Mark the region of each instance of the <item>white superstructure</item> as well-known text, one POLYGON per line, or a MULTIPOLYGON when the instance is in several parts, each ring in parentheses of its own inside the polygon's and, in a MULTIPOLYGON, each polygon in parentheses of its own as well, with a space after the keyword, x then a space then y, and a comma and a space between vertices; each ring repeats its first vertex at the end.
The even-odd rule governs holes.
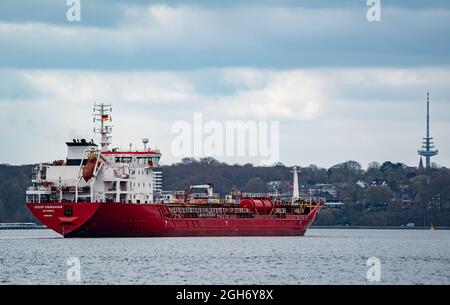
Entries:
POLYGON ((161 170, 158 169, 153 171, 153 191, 156 196, 158 196, 162 194, 162 179, 163 181, 162 175, 163 175, 161 170))
POLYGON ((94 128, 95 132, 100 134, 100 149, 92 140, 88 142, 84 139, 67 142, 67 155, 65 160, 58 160, 50 164, 39 164, 33 171, 32 185, 27 191, 27 202, 114 202, 148 204, 155 202, 155 190, 159 191, 162 186, 162 180, 160 172, 155 176, 153 171, 154 167, 158 166, 161 155, 158 149, 147 148, 148 139, 144 139, 144 150, 129 150, 110 149, 112 128, 110 124, 111 118, 110 114, 112 110, 111 105, 97 104, 94 107, 94 122, 100 122, 99 126, 94 128))

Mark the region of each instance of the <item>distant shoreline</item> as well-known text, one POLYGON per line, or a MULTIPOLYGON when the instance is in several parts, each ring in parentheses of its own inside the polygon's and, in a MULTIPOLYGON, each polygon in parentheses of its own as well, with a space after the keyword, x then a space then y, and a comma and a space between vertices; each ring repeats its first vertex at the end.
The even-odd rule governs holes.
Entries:
POLYGON ((0 223, 0 230, 28 230, 33 229, 31 230, 38 229, 48 229, 48 227, 34 223, 0 223))

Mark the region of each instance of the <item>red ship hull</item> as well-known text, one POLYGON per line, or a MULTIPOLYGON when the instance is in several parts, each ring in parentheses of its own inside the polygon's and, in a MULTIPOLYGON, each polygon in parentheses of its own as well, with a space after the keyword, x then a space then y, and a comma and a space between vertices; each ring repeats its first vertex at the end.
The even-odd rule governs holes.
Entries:
POLYGON ((268 217, 244 218, 172 218, 166 204, 127 204, 110 202, 106 203, 93 202, 91 203, 27 203, 28 207, 33 214, 37 218, 45 225, 65 237, 173 237, 196 236, 303 236, 308 227, 314 220, 321 206, 317 205, 307 216, 300 218, 272 218, 268 217))

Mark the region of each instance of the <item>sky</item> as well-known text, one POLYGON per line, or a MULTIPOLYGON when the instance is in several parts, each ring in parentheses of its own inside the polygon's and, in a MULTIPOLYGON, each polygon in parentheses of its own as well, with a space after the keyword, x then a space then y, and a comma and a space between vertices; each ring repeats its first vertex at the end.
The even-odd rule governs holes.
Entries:
MULTIPOLYGON (((171 146, 175 136, 171 129, 176 121, 193 122, 194 113, 201 113, 205 121, 279 122, 279 161, 287 165, 317 165, 325 168, 347 160, 359 161, 365 168, 370 161, 393 161, 417 167, 419 159, 417 151, 425 134, 426 93, 431 92, 431 134, 440 153, 431 160, 442 166, 450 167, 450 1, 381 1, 381 21, 367 21, 368 6, 365 0, 332 1, 261 0, 257 1, 120 1, 81 0, 81 21, 69 22, 65 16, 69 7, 64 0, 1 0, 0 5, 0 136, 1 142, 0 163, 27 164, 66 158, 65 142, 76 137, 93 138, 91 113, 94 101, 113 104, 113 146, 126 147, 132 142, 138 148, 143 137, 150 138, 150 146, 159 148, 163 154, 161 164, 180 162, 181 156, 175 155, 171 146)), ((241 164, 256 161, 249 156, 213 156, 222 161, 241 164)))

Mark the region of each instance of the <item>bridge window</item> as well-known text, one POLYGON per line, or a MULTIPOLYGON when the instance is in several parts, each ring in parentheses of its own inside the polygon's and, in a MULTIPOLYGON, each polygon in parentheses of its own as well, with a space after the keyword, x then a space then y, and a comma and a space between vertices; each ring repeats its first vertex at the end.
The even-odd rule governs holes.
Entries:
POLYGON ((138 157, 137 159, 137 163, 140 164, 146 164, 147 162, 147 158, 143 157, 138 157))
POLYGON ((115 160, 116 163, 128 163, 132 162, 132 157, 116 157, 115 160))

